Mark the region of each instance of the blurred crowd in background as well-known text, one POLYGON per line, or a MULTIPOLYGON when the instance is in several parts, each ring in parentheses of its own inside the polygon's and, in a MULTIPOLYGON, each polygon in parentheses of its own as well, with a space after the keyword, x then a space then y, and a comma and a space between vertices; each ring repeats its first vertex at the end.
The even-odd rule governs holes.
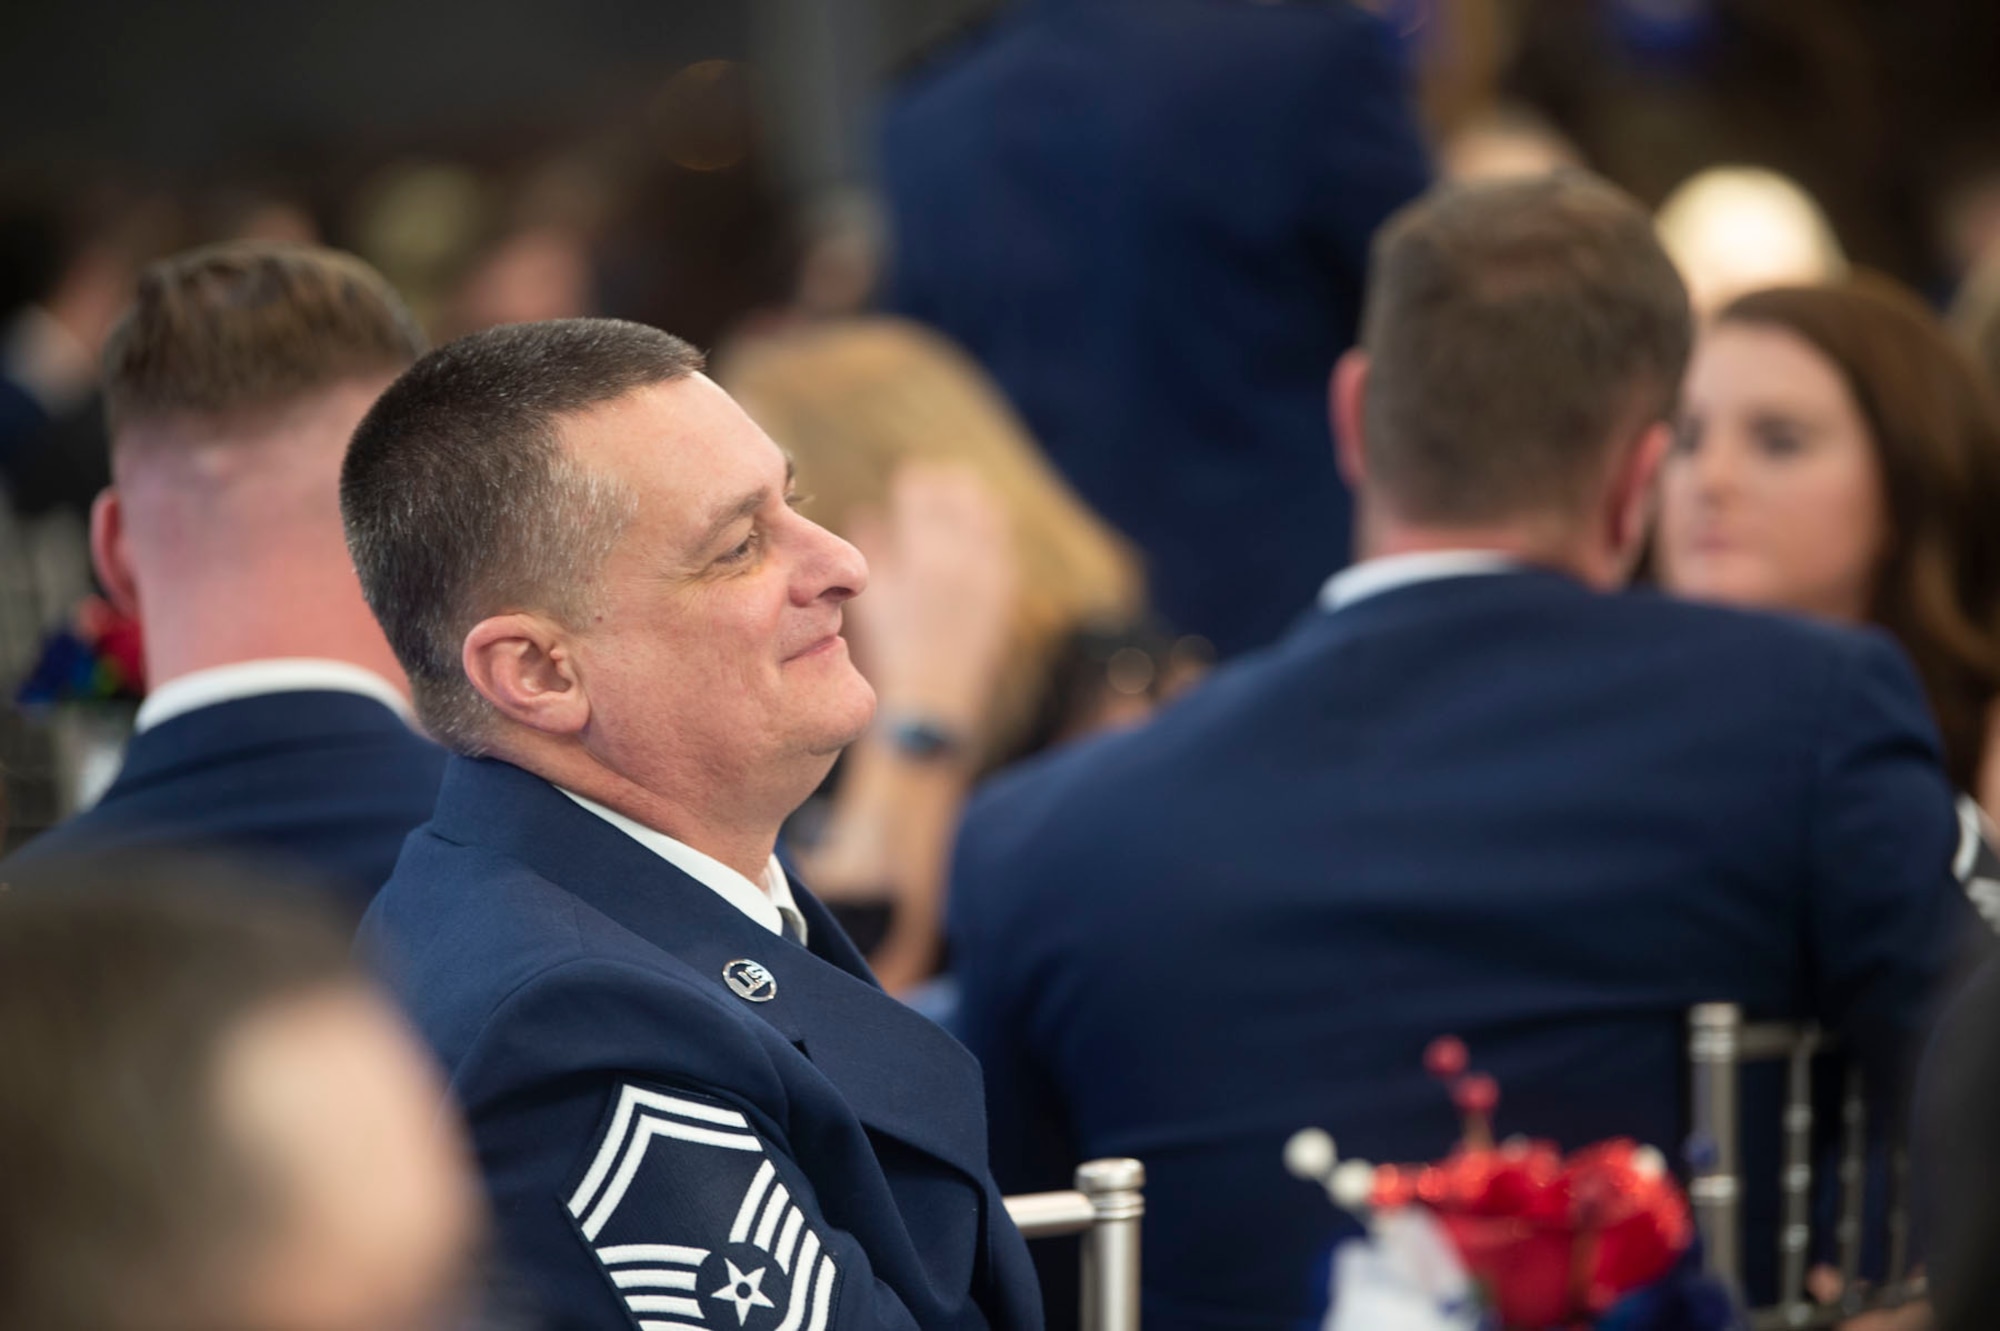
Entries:
MULTIPOLYGON (((1352 340, 1368 234, 1431 178, 1469 179, 1588 167, 1648 202, 1702 312, 1789 330, 1837 374, 1865 407, 1887 485, 1886 516, 1872 491, 1805 523, 1800 560, 1840 563, 1842 544, 1941 530, 1886 603, 1856 590, 1885 550, 1852 552, 1851 587, 1738 585, 1701 563, 1694 435, 1670 472, 1654 574, 1672 590, 1885 622, 1905 639, 1936 702, 1962 788, 2000 802, 1984 739, 2000 670, 2000 559, 1976 519, 2000 493, 1981 389, 1952 381, 1958 407, 1897 399, 1895 349, 1921 344, 2000 376, 2000 95, 1986 76, 2000 12, 1945 0, 1890 7, 1811 0, 1372 0, 1381 54, 1327 82, 1342 101, 1282 141, 1271 130, 1302 113, 1254 75, 1256 55, 1170 23, 1142 44, 1121 36, 1107 0, 925 6, 767 2, 638 15, 609 4, 580 8, 537 50, 532 5, 451 5, 404 25, 371 10, 246 21, 230 4, 193 5, 176 22, 99 37, 88 5, 29 16, 2 80, 17 128, 0 165, 0 467, 10 505, 0 540, 0 675, 24 703, 3 725, 13 846, 88 802, 110 777, 142 680, 139 650, 93 592, 84 534, 90 502, 110 479, 96 361, 145 263, 191 246, 239 238, 327 243, 361 255, 389 278, 437 341, 498 324, 599 313, 654 323, 709 349, 716 375, 797 458, 809 513, 869 552, 876 584, 851 615, 856 652, 887 696, 974 738, 978 774, 1073 735, 1139 718, 1210 665, 1278 637, 1350 545, 1323 409, 1326 366, 1352 340), (1066 215, 1063 171, 1114 173, 1135 217, 1066 215), (1729 305, 1755 289, 1802 282, 1856 291, 1848 308, 1729 305), (1037 51, 1059 23, 1100 70, 1064 86, 1037 51), (1100 98, 1133 121, 1114 133, 1062 115, 1062 97, 1100 98), (106 86, 53 73, 87 52, 102 58, 106 86)), ((895 988, 935 970, 935 919, 885 902, 935 899, 956 791, 911 845, 896 824, 912 793, 875 772, 863 743, 838 790, 794 828, 821 891, 842 901, 895 988)), ((1718 342, 1694 377, 1702 397, 1774 377, 1754 339, 1718 342)))
MULTIPOLYGON (((1329 115, 1322 152, 1357 233, 1255 281, 1300 283, 1299 303, 1202 336, 1253 343, 1245 362, 1295 333, 1301 367, 1216 368, 1245 382, 1139 395, 1140 375, 1208 358, 1198 344, 1134 366, 1089 343, 1021 351, 938 272, 978 244, 1013 245, 988 280, 1036 282, 1020 255, 1061 224, 999 211, 980 240, 959 238, 950 191, 990 201, 1007 187, 952 165, 966 143, 922 128, 931 111, 970 116, 932 85, 1069 5, 763 4, 640 14, 609 4, 578 8, 545 36, 531 5, 446 5, 416 20, 362 10, 246 20, 231 4, 194 5, 158 27, 95 24, 89 4, 23 16, 6 55, 9 142, 0 166, 0 469, 11 502, 0 603, 0 676, 17 686, 90 592, 82 520, 109 475, 94 371, 103 340, 145 262, 192 245, 241 237, 319 241, 356 252, 388 275, 437 340, 500 323, 600 313, 664 326, 713 352, 721 373, 800 459, 816 515, 845 534, 879 538, 903 462, 936 460, 973 468, 1007 523, 903 522, 902 539, 947 544, 909 562, 989 569, 975 595, 1014 604, 1011 639, 958 669, 993 764, 1146 704, 1208 662, 1275 638, 1348 550, 1319 402, 1325 366, 1350 337, 1365 232, 1423 183, 1416 161, 1369 164, 1340 157, 1358 135, 1329 115), (1264 458, 1262 490, 1156 439, 1179 429, 1191 435, 1305 434, 1264 458), (1262 417, 1244 403, 1260 375, 1313 402, 1262 417), (1267 549, 1220 554, 1263 522, 1267 549), (946 337, 883 318, 906 312, 940 326, 946 337), (1111 388, 1085 401, 1068 385, 1096 379, 1111 388), (1242 596, 1246 574, 1271 590, 1242 596)), ((1762 284, 1880 274, 1905 284, 1989 367, 2000 361, 2000 102, 1985 74, 2000 22, 1988 6, 1707 0, 1375 0, 1438 173, 1456 179, 1585 165, 1659 207, 1662 230, 1705 309, 1762 284)), ((1251 193, 1283 166, 1255 118, 1218 112, 1257 99, 1210 50, 1153 53, 1155 81, 1181 80, 1205 127, 1154 125, 1150 177, 1251 193), (1235 182, 1211 174, 1221 156, 1243 164, 1235 182)), ((90 707, 5 733, 14 843, 58 819, 114 769, 118 720, 90 707)), ((138 694, 139 680, 108 681, 97 660, 44 661, 32 699, 138 694)), ((1090 170, 1053 110, 1017 106, 1004 115, 1024 160, 1037 134, 1090 170)), ((1211 308, 1191 264, 1187 292, 1157 281, 1161 323, 1211 308)), ((1267 243, 1283 250, 1282 228, 1344 221, 1277 216, 1267 243)), ((1128 75, 1107 59, 1102 92, 1115 101, 1128 75)), ((1055 176, 1021 184, 1037 201, 1061 191, 1055 176)))

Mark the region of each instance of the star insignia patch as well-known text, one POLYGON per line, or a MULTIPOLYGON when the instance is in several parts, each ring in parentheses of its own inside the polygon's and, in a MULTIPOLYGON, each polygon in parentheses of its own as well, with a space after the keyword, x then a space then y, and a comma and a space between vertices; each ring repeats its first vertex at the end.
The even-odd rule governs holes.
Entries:
POLYGON ((703 1097, 624 1084, 566 1204, 574 1224, 640 1331, 826 1331, 835 1302, 840 1270, 743 1113, 703 1097))
POLYGON ((776 1306, 761 1291, 761 1283, 769 1267, 760 1266, 748 1274, 738 1268, 735 1263, 725 1258, 729 1282, 721 1289, 714 1291, 710 1297, 734 1302, 740 1327, 747 1323, 750 1309, 754 1306, 770 1308, 776 1306))

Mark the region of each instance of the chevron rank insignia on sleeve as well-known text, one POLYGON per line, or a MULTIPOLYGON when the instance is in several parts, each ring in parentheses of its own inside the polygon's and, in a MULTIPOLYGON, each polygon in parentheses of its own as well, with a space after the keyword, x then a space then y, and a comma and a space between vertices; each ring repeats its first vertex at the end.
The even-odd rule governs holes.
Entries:
POLYGON ((779 1175, 761 1139, 740 1112, 706 1098, 622 1084, 610 1119, 567 1203, 576 1226, 641 1331, 826 1331, 835 1300, 839 1268, 779 1175))

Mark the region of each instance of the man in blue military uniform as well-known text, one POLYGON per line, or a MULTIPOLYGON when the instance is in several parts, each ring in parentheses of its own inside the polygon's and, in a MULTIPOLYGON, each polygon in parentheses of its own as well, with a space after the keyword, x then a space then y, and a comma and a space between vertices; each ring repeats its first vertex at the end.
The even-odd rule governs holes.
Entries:
POLYGON ((29 844, 9 866, 83 853, 163 845, 206 848, 269 863, 322 881, 358 917, 393 866, 404 836, 430 815, 446 754, 415 730, 403 674, 364 601, 342 538, 337 475, 352 430, 381 389, 424 350, 423 334, 386 281, 353 256, 304 246, 240 243, 189 252, 152 266, 106 347, 104 388, 112 433, 113 483, 93 508, 92 553, 106 595, 141 624, 150 689, 120 773, 97 805, 29 844))
POLYGON ((1132 1154, 1148 1167, 1146 1314, 1149 1329, 1297 1327, 1324 1303, 1327 1250, 1355 1227, 1281 1164, 1289 1133, 1321 1125, 1347 1154, 1386 1162, 1438 1159, 1458 1136, 1451 1102, 1422 1066, 1427 1042, 1453 1033, 1502 1089, 1497 1128, 1580 1144, 1628 1133, 1680 1157, 1685 1009, 1730 1000, 1760 1017, 1813 1018, 1842 1033, 1887 1086, 1912 1048, 1967 907, 1951 873, 1957 823, 1912 670, 1885 639, 1616 591, 1630 567, 1690 337, 1686 297, 1642 210, 1606 185, 1572 178, 1441 192, 1398 215, 1378 240, 1361 352, 1343 360, 1333 385, 1341 458, 1361 500, 1363 561, 1326 583, 1321 608, 1276 647, 1223 671, 1145 729, 1057 755, 999 780, 967 815, 948 910, 967 1041, 986 1065, 996 1173, 1007 1188, 1039 1186, 1075 1157, 1132 1154))
POLYGON ((389 389, 357 432, 343 473, 343 511, 363 585, 410 677, 420 715, 454 750, 433 821, 414 835, 361 931, 446 1065, 471 1125, 508 1259, 548 1327, 699 1331, 1039 1327, 1039 1302, 1030 1262, 988 1172, 978 1066, 950 1036, 885 995, 825 909, 792 885, 772 852, 780 825, 872 718, 874 699, 840 638, 842 607, 867 581, 859 553, 794 511, 787 459, 707 377, 694 350, 663 332, 613 320, 518 325, 471 336, 432 353, 389 389))
POLYGON ((1182 631, 1207 635, 1226 656, 1272 641, 1308 607, 1319 580, 1349 557, 1349 499, 1334 466, 1324 407, 1325 368, 1353 342, 1368 240, 1384 217, 1423 190, 1430 176, 1404 56, 1387 24, 1347 0, 1025 0, 906 81, 889 101, 882 138, 883 182, 895 238, 887 287, 891 305, 952 335, 987 367, 1077 491, 1145 551, 1153 604, 1182 631))

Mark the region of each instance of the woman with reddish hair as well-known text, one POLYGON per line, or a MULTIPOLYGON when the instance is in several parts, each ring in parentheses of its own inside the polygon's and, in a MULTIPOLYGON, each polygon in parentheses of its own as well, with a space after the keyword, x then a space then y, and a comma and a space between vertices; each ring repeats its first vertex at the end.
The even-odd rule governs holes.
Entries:
POLYGON ((1896 637, 1914 662, 1937 720, 1951 777, 1989 812, 2000 812, 2000 745, 1994 742, 2000 682, 2000 411, 1975 369, 1922 304, 1899 287, 1872 277, 1834 286, 1773 288, 1741 297, 1721 309, 1699 342, 1686 381, 1676 443, 1663 468, 1661 518, 1655 554, 1660 582, 1674 594, 1878 626, 1896 637))

